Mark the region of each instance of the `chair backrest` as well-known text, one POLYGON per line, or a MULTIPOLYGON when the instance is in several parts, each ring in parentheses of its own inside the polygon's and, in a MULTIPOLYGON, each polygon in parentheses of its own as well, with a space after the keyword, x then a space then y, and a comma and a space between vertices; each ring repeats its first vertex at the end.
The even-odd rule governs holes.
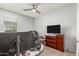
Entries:
POLYGON ((34 41, 35 38, 33 33, 31 32, 21 32, 19 33, 20 37, 20 42, 21 44, 20 45, 21 51, 26 50, 27 50, 33 47, 35 43, 35 39, 34 41))
POLYGON ((16 43, 17 37, 19 34, 20 38, 20 51, 22 51, 30 49, 34 47, 36 39, 36 37, 33 32, 34 31, 30 31, 28 32, 23 32, 9 33, 0 33, 0 52, 8 52, 9 49, 14 48, 17 50, 16 43))
POLYGON ((13 47, 15 42, 17 41, 15 41, 17 38, 17 33, 0 33, 0 52, 8 52, 10 48, 12 48, 13 47))

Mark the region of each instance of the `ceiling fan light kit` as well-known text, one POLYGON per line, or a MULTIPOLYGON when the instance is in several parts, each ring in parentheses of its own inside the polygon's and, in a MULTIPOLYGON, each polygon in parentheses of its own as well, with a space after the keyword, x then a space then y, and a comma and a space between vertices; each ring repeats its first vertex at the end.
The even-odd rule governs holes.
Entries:
POLYGON ((41 13, 37 10, 37 7, 40 5, 38 4, 39 5, 33 4, 31 9, 22 9, 25 11, 30 11, 30 10, 39 14, 41 13))
POLYGON ((34 12, 36 12, 36 10, 34 9, 31 10, 34 12))

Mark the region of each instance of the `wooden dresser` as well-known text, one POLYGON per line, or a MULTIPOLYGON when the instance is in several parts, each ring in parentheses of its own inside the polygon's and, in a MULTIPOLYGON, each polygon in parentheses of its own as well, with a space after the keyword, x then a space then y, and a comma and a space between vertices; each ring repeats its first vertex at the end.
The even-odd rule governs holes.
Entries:
POLYGON ((49 47, 57 49, 61 51, 64 51, 64 35, 58 35, 54 36, 50 35, 45 35, 46 41, 45 39, 46 45, 46 46, 50 46, 49 47))

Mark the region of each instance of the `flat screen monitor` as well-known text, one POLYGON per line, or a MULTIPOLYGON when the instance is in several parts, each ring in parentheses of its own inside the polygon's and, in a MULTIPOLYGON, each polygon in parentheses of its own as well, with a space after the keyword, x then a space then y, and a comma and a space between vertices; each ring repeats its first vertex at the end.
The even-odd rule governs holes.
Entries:
POLYGON ((60 31, 61 27, 60 25, 50 25, 52 26, 47 26, 47 33, 61 33, 61 29, 60 31))

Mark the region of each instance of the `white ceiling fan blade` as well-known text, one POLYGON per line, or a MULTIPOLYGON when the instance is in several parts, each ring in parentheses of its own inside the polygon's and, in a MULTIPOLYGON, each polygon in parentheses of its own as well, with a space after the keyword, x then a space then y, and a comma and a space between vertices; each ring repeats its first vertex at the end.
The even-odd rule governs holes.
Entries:
POLYGON ((33 9, 24 9, 22 10, 27 11, 31 10, 33 9))
POLYGON ((39 14, 41 13, 37 10, 35 11, 39 14))

